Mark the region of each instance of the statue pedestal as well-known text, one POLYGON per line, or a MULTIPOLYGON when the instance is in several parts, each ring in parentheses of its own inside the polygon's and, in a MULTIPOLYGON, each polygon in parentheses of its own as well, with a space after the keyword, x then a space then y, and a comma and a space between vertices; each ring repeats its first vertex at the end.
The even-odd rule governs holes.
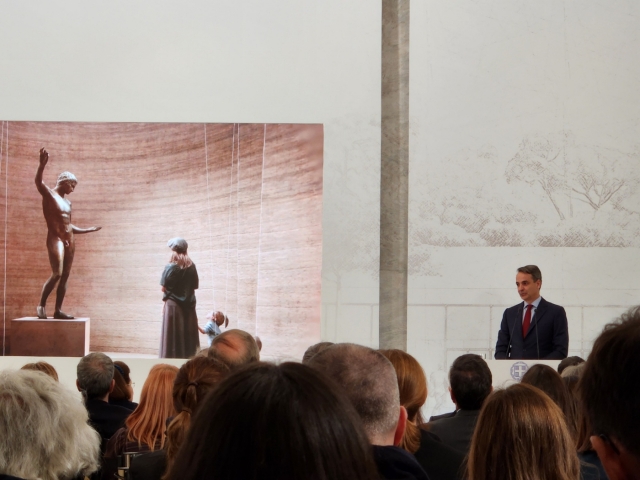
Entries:
POLYGON ((89 353, 90 319, 86 317, 64 320, 49 318, 45 320, 34 317, 22 317, 11 321, 11 355, 15 356, 72 357, 81 357, 89 353))

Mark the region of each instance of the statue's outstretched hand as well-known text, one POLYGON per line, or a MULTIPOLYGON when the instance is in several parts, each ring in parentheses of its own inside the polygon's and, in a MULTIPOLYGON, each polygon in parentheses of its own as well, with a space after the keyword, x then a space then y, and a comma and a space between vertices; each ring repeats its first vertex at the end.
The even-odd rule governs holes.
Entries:
POLYGON ((49 159, 49 157, 48 153, 45 149, 44 147, 40 149, 40 164, 41 166, 45 166, 47 163, 49 159))

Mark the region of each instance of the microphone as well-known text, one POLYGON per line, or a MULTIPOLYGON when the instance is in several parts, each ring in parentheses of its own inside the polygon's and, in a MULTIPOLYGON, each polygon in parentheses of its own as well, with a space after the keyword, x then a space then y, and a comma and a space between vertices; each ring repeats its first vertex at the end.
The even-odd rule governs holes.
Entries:
POLYGON ((518 310, 518 314, 513 324, 510 329, 509 333, 508 346, 506 353, 505 359, 509 359, 509 350, 511 347, 513 329, 514 329, 518 319, 519 317, 521 322, 522 320, 522 304, 521 304, 518 310))

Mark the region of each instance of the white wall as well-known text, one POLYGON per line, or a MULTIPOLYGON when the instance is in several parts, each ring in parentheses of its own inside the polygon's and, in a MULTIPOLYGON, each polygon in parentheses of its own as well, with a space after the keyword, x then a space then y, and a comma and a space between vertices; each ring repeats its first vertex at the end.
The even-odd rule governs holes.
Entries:
MULTIPOLYGON (((452 408, 446 393, 446 373, 454 358, 464 352, 477 352, 491 358, 503 310, 519 301, 515 288, 515 268, 527 264, 539 264, 543 274, 542 296, 566 307, 570 330, 570 355, 586 356, 603 325, 639 300, 640 236, 640 148, 638 114, 640 107, 640 49, 639 8, 637 3, 614 0, 605 4, 595 1, 456 0, 412 2, 411 29, 410 262, 408 348, 423 364, 431 381, 427 410, 438 412, 452 408), (586 203, 584 179, 596 181, 596 189, 622 181, 622 188, 597 210, 586 203)), ((594 200, 598 192, 588 191, 594 200)))
POLYGON ((76 1, 2 2, 0 20, 0 114, 1 120, 152 122, 211 122, 324 123, 323 278, 323 337, 330 340, 347 339, 377 346, 377 309, 378 300, 380 108, 380 56, 381 6, 369 0, 325 0, 318 2, 291 0, 201 0, 186 2, 153 1, 100 3, 76 1))

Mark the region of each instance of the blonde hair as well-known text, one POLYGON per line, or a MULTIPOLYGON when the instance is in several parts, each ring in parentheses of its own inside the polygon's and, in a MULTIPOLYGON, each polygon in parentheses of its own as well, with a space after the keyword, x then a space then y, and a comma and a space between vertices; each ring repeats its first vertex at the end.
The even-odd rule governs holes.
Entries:
POLYGON ((399 446, 411 453, 415 453, 419 449, 421 437, 420 431, 417 425, 424 423, 420 410, 426 401, 428 392, 426 376, 418 361, 412 356, 401 350, 393 349, 379 350, 392 364, 396 372, 400 396, 400 404, 406 408, 408 415, 408 420, 404 435, 399 446))
POLYGON ((566 425, 563 412, 546 394, 537 388, 526 384, 515 384, 506 389, 496 391, 487 398, 478 418, 468 457, 467 476, 468 480, 579 480, 579 463, 574 443, 566 425))
POLYGON ((171 260, 170 258, 170 263, 178 265, 179 268, 184 269, 190 267, 193 263, 186 251, 182 253, 174 251, 172 251, 171 260))
POLYGON ((125 423, 128 430, 127 441, 137 441, 139 446, 145 444, 154 452, 157 442, 163 449, 165 441, 166 419, 175 415, 172 394, 173 384, 179 369, 173 365, 163 364, 157 364, 152 367, 142 388, 139 405, 127 419, 125 423))

